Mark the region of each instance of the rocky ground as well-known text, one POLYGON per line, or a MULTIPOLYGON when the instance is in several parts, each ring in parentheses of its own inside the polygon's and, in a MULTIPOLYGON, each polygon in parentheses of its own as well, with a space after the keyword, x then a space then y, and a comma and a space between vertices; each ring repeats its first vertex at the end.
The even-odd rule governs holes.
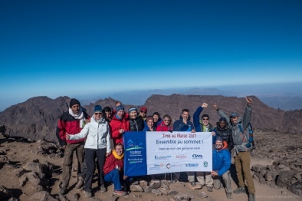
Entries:
MULTIPOLYGON (((71 179, 69 190, 66 196, 58 196, 58 187, 61 171, 62 158, 60 152, 54 144, 41 141, 35 142, 28 142, 20 140, 0 138, 0 200, 18 200, 22 201, 31 200, 42 200, 46 201, 57 200, 64 201, 81 200, 114 200, 137 201, 141 200, 148 201, 204 200, 215 200, 219 201, 228 200, 223 189, 213 191, 208 193, 206 189, 194 190, 190 189, 187 182, 184 180, 180 182, 172 182, 169 180, 146 182, 141 182, 139 186, 133 186, 133 189, 140 190, 147 192, 132 192, 127 196, 119 198, 112 196, 112 186, 109 185, 107 193, 101 193, 97 191, 96 180, 93 184, 93 189, 94 197, 87 199, 81 190, 75 188, 76 180, 76 170, 73 169, 73 175, 71 179)), ((280 201, 301 200, 302 192, 302 182, 301 178, 302 168, 302 148, 301 137, 297 134, 290 134, 262 131, 256 131, 255 136, 257 147, 253 154, 251 167, 256 189, 256 200, 276 200, 280 201)), ((240 201, 247 200, 247 194, 241 194, 237 195, 233 194, 233 201, 240 201)), ((236 177, 234 171, 232 171, 232 190, 236 188, 236 177)))

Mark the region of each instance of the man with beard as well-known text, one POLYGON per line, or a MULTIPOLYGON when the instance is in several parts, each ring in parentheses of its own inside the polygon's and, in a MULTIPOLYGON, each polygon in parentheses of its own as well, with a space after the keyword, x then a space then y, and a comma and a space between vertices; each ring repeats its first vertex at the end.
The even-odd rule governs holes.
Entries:
POLYGON ((90 118, 81 106, 79 101, 74 98, 70 100, 70 107, 68 111, 63 113, 59 119, 56 132, 56 135, 59 141, 60 146, 64 149, 64 154, 60 190, 59 194, 63 195, 66 194, 67 189, 71 175, 72 164, 73 158, 73 154, 75 151, 77 158, 78 162, 77 164, 78 176, 81 176, 81 168, 83 163, 84 157, 84 145, 85 139, 74 140, 70 140, 66 138, 66 134, 73 135, 78 133, 82 130, 86 123, 90 118))
POLYGON ((250 168, 250 152, 252 148, 251 142, 249 140, 249 132, 246 132, 251 120, 252 112, 252 106, 251 108, 252 100, 248 96, 246 98, 247 105, 242 119, 236 112, 232 112, 229 117, 222 111, 218 107, 216 103, 212 106, 222 118, 223 116, 227 121, 232 131, 232 135, 235 152, 235 159, 234 157, 236 171, 239 184, 239 188, 232 192, 236 194, 241 193, 246 193, 245 188, 245 184, 244 180, 246 181, 248 190, 248 201, 255 201, 255 189, 253 179, 251 175, 250 168))

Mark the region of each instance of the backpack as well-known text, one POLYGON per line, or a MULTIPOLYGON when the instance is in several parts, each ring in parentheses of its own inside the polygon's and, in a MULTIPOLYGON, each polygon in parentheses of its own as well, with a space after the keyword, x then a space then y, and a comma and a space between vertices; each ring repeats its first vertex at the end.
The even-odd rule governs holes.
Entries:
MULTIPOLYGON (((246 145, 245 143, 246 148, 251 149, 253 149, 255 146, 253 132, 253 128, 251 123, 249 122, 247 129, 248 131, 248 141, 246 138, 246 145)), ((240 123, 238 126, 238 129, 239 127, 241 133, 242 133, 243 135, 244 131, 242 127, 240 123)))

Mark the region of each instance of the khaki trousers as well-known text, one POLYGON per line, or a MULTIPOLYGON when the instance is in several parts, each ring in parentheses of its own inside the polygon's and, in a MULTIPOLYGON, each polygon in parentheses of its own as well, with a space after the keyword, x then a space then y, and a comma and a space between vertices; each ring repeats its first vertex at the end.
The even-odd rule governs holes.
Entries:
POLYGON ((83 163, 84 157, 84 145, 82 144, 68 144, 65 149, 64 154, 62 172, 62 177, 61 184, 62 182, 62 187, 68 187, 69 181, 71 176, 71 172, 73 160, 73 154, 75 151, 77 158, 77 167, 78 173, 79 175, 83 163))
POLYGON ((250 152, 248 151, 246 152, 238 152, 234 159, 237 176, 239 184, 240 187, 244 187, 245 185, 244 179, 246 181, 248 189, 248 192, 253 194, 255 193, 255 189, 253 179, 251 175, 250 166, 250 152), (244 177, 243 179, 243 175, 244 177))

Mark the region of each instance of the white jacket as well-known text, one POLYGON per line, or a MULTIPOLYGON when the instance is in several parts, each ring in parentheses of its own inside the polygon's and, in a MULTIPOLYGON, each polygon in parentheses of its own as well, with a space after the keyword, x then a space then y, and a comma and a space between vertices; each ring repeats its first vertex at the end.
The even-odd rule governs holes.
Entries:
POLYGON ((109 124, 107 122, 104 118, 100 119, 98 123, 94 118, 95 117, 91 117, 91 122, 90 122, 84 126, 80 133, 72 135, 68 135, 70 136, 70 140, 74 140, 81 139, 87 137, 84 148, 93 149, 101 149, 106 148, 108 154, 109 153, 110 153, 112 149, 110 141, 111 141, 109 124))

